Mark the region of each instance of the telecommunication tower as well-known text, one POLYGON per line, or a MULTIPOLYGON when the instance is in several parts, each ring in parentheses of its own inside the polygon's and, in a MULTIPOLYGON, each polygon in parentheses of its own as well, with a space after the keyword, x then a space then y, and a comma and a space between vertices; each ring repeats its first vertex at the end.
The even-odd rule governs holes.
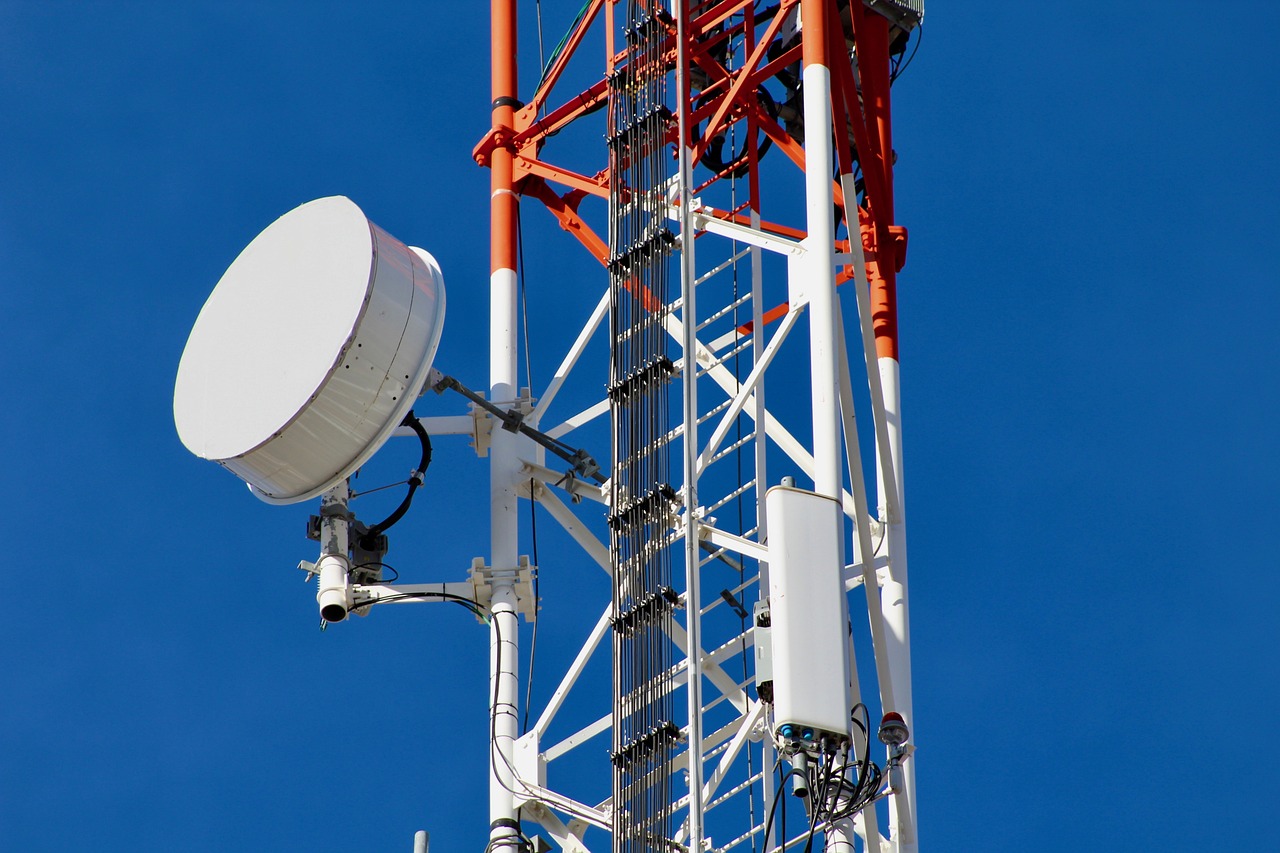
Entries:
POLYGON ((917 850, 896 285, 908 242, 894 215, 890 86, 919 41, 921 0, 586 0, 530 91, 517 84, 517 0, 492 0, 492 127, 472 153, 491 173, 490 380, 480 393, 432 366, 444 316, 444 276, 429 253, 401 245, 344 198, 321 199, 287 214, 260 235, 225 274, 196 323, 179 371, 174 418, 188 448, 231 469, 269 503, 322 499, 311 533, 320 543, 317 603, 329 623, 389 602, 452 599, 473 610, 491 625, 490 851, 521 853, 546 840, 569 853, 674 851, 917 850), (431 457, 430 435, 467 432, 489 461, 491 542, 467 577, 433 584, 384 584, 380 569, 388 528, 403 515, 431 457), (530 727, 521 726, 520 619, 534 615, 533 567, 520 552, 520 501, 536 501, 610 577, 612 592, 583 623, 581 648, 530 727), (602 266, 594 305, 560 345, 564 356, 554 373, 521 387, 518 257, 521 226, 533 227, 540 206, 602 266), (424 456, 395 515, 371 526, 354 518, 347 478, 395 432, 418 435, 424 456), (598 655, 612 662, 612 706, 585 727, 553 737, 589 662, 598 655), (605 394, 564 417, 555 404, 575 374, 593 370, 584 353, 603 335, 610 351, 605 394), (315 309, 243 353, 245 314, 278 320, 302 289, 315 309), (426 390, 459 392, 469 403, 468 415, 417 416, 411 407, 426 390), (586 773, 580 747, 608 736, 608 760, 586 773), (576 440, 608 415, 607 449, 576 440), (585 126, 601 141, 592 149, 561 143, 585 126))

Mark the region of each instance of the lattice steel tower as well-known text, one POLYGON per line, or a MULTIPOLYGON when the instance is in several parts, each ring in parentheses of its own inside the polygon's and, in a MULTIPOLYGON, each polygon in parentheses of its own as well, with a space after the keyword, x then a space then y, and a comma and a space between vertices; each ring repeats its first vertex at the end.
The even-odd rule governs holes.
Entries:
POLYGON ((197 319, 177 374, 174 420, 187 447, 239 475, 269 504, 322 499, 309 531, 320 543, 319 561, 301 566, 318 579, 317 600, 325 622, 341 622, 380 603, 443 600, 464 605, 490 626, 489 852, 530 853, 536 835, 574 853, 609 844, 615 853, 791 850, 917 850, 895 277, 905 261, 906 230, 895 224, 889 88, 918 40, 923 7, 912 0, 586 1, 524 100, 517 84, 516 0, 492 0, 492 126, 473 153, 491 172, 490 384, 482 395, 432 367, 445 315, 444 275, 432 255, 395 240, 346 197, 319 198, 277 219, 231 265, 197 319), (491 546, 464 580, 429 584, 383 583, 386 531, 404 515, 431 459, 431 434, 468 434, 489 463, 491 546), (520 501, 535 501, 610 576, 611 596, 586 607, 580 649, 530 727, 520 706, 520 620, 537 614, 536 569, 520 552, 520 501), (543 208, 600 263, 600 276, 552 289, 563 329, 560 366, 520 387, 520 202, 543 208), (396 430, 419 439, 423 453, 399 508, 371 526, 354 517, 349 479, 396 430), (426 389, 457 391, 471 401, 468 415, 417 417, 411 407, 426 389), (581 689, 590 662, 609 656, 611 695, 581 689), (609 365, 585 355, 603 336, 609 365))
POLYGON ((906 230, 895 224, 889 90, 907 50, 917 44, 923 4, 906 0, 730 0, 676 3, 588 0, 529 92, 517 90, 515 0, 492 0, 493 127, 474 154, 492 173, 492 328, 489 400, 528 411, 523 420, 562 442, 595 417, 610 414, 612 456, 603 485, 540 461, 532 444, 511 430, 492 432, 493 566, 511 569, 510 581, 493 583, 494 645, 517 636, 517 496, 535 500, 611 575, 613 592, 555 693, 529 732, 518 730, 514 646, 495 653, 491 848, 517 849, 538 830, 572 853, 589 849, 584 833, 593 825, 610 832, 615 853, 665 850, 759 851, 792 848, 916 850, 910 667, 895 279, 905 260, 906 230), (522 400, 517 381, 517 227, 520 199, 539 202, 603 267, 598 301, 552 377, 522 400), (554 742, 547 735, 590 657, 612 648, 612 713, 554 742), (592 338, 607 326, 610 346, 607 395, 568 418, 552 419, 552 404, 592 338), (579 746, 611 730, 611 787, 556 770, 579 746), (552 137, 587 122, 603 140, 590 157, 552 137), (587 88, 562 86, 568 68, 601 68, 587 88), (862 446, 874 443, 874 471, 864 472, 862 446), (858 673, 858 661, 874 661, 874 678, 858 673), (808 389, 806 405, 795 406, 796 385, 808 389), (766 394, 787 403, 770 409, 766 394))

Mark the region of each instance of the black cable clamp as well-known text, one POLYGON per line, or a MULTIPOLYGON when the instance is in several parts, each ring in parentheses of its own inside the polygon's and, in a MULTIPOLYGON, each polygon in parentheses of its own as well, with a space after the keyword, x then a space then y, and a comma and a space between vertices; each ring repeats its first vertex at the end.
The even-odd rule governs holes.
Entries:
POLYGON ((681 737, 679 728, 668 720, 623 745, 618 751, 610 753, 611 762, 617 767, 630 764, 653 754, 662 748, 678 743, 681 737))

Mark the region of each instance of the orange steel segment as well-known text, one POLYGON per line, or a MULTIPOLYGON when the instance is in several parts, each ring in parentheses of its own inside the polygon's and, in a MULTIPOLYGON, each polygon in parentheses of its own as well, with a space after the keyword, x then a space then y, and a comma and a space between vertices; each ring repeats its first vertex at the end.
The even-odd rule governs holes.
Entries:
MULTIPOLYGON (((603 265, 607 265, 609 260, 608 245, 578 216, 576 208, 584 194, 576 191, 560 197, 541 177, 533 176, 526 180, 523 189, 525 195, 541 201, 558 221, 563 229, 571 234, 603 265)), ((646 286, 639 286, 637 290, 634 280, 625 284, 626 289, 634 294, 647 311, 656 311, 664 307, 646 286)))
POLYGON ((528 175, 534 175, 580 191, 606 199, 610 198, 607 175, 590 178, 546 163, 540 160, 532 159, 521 154, 516 156, 514 164, 514 174, 517 185, 528 175))
POLYGON ((525 180, 522 189, 525 196, 539 200, 559 222, 562 228, 576 238, 602 265, 608 262, 609 252, 607 243, 596 234, 581 218, 577 212, 577 205, 582 195, 574 192, 561 197, 541 177, 531 176, 525 180))
POLYGON ((600 80, 574 98, 535 121, 533 117, 537 111, 534 104, 527 105, 520 112, 521 129, 517 133, 517 144, 522 147, 541 142, 577 119, 599 107, 607 98, 607 86, 605 80, 600 80))
MULTIPOLYGON (((733 15, 754 6, 755 0, 732 0, 728 2, 713 3, 695 18, 690 21, 689 29, 691 33, 707 33, 714 27, 722 23, 733 15)), ((794 5, 798 0, 784 0, 783 7, 794 5)))
POLYGON ((814 65, 828 67, 827 52, 828 48, 826 15, 828 3, 824 0, 802 0, 800 13, 802 26, 802 47, 803 63, 806 68, 814 65))
POLYGON ((491 44, 492 110, 491 149, 488 156, 491 172, 491 271, 515 270, 517 259, 517 230, 518 199, 514 191, 513 161, 514 157, 514 118, 517 101, 516 36, 516 0, 491 0, 492 40, 491 44))
POLYGON ((906 231, 900 228, 891 229, 894 215, 893 194, 893 156, 890 121, 889 22, 878 14, 867 14, 857 2, 851 5, 862 85, 862 97, 870 139, 870 149, 875 156, 862 159, 864 176, 874 173, 879 185, 877 194, 871 197, 870 205, 875 223, 875 260, 867 265, 871 288, 873 326, 878 357, 899 359, 896 288, 896 273, 901 261, 905 261, 906 231))
MULTIPOLYGON (((892 221, 892 215, 884 216, 884 209, 892 210, 891 187, 885 180, 884 158, 879 148, 880 138, 870 132, 863 108, 868 81, 864 79, 861 90, 856 83, 851 65, 841 62, 833 70, 833 100, 837 98, 836 91, 842 96, 862 168, 870 209, 875 214, 871 220, 871 226, 877 229, 877 239, 868 245, 888 245, 890 241, 885 227, 892 221), (878 209, 876 199, 886 199, 878 209)), ((872 38, 869 27, 861 23, 867 16, 861 14, 860 7, 851 7, 855 30, 855 40, 861 57, 864 51, 862 43, 872 38)), ((879 15, 873 14, 868 17, 883 20, 879 15)), ((887 43, 887 22, 884 37, 887 43)))
MULTIPOLYGON (((783 0, 782 6, 767 28, 760 41, 746 61, 743 68, 736 72, 736 78, 729 90, 720 100, 719 106, 709 121, 702 140, 694 147, 693 158, 695 162, 701 159, 711 141, 722 128, 731 108, 740 102, 745 87, 751 84, 750 91, 752 100, 755 100, 756 79, 752 72, 764 57, 771 42, 784 22, 785 12, 789 6, 795 5, 795 0, 783 0)), ((699 58, 699 66, 714 65, 720 74, 729 75, 722 66, 701 51, 697 51, 703 55, 699 58)))
MULTIPOLYGON (((748 173, 748 192, 749 206, 753 214, 759 216, 760 191, 759 168, 760 155, 758 139, 758 124, 753 113, 749 112, 746 116, 747 131, 748 173)), ((749 54, 754 53, 755 25, 754 3, 746 7, 744 14, 744 50, 749 54)))
MULTIPOLYGON (((716 136, 737 120, 746 122, 748 138, 746 159, 752 209, 758 211, 759 171, 758 133, 762 133, 802 171, 805 164, 804 150, 759 103, 756 88, 802 57, 807 63, 820 62, 831 70, 833 126, 847 128, 854 140, 836 132, 836 152, 841 173, 851 172, 855 155, 862 168, 868 203, 857 211, 872 294, 877 353, 897 358, 895 275, 905 260, 906 230, 893 224, 892 159, 888 89, 888 20, 855 2, 848 3, 861 80, 849 65, 838 0, 784 0, 758 37, 752 0, 728 0, 704 4, 691 20, 686 50, 711 81, 690 111, 693 126, 701 128, 691 143, 697 163, 716 136), (766 56, 789 11, 799 4, 808 36, 770 60, 766 56), (741 34, 747 58, 741 67, 729 71, 711 52, 716 42, 741 34), (740 12, 744 20, 726 27, 724 23, 740 12)), ((493 268, 514 268, 516 192, 538 199, 601 263, 608 263, 608 245, 586 225, 576 210, 585 195, 608 198, 607 170, 590 176, 544 161, 539 154, 547 139, 578 119, 602 107, 608 96, 604 78, 540 116, 573 55, 604 9, 606 65, 610 73, 627 60, 626 50, 615 51, 611 22, 617 0, 592 0, 529 104, 520 107, 515 94, 514 0, 494 0, 494 126, 473 152, 478 163, 492 168, 493 268), (560 196, 547 182, 563 185, 572 191, 560 196)), ((761 221, 761 230, 797 239, 805 238, 804 230, 761 221)), ((731 164, 702 184, 702 190, 727 177, 738 166, 731 164)), ((665 52, 673 64, 678 46, 674 31, 667 37, 665 52)), ((750 216, 716 211, 719 218, 750 224, 750 216)), ((787 313, 785 304, 765 312, 766 324, 787 313)), ((836 204, 843 205, 842 186, 834 185, 836 204)), ((850 279, 848 268, 838 276, 838 284, 850 279)), ((647 308, 653 297, 639 293, 647 308)), ((748 333, 751 322, 738 329, 748 333)))

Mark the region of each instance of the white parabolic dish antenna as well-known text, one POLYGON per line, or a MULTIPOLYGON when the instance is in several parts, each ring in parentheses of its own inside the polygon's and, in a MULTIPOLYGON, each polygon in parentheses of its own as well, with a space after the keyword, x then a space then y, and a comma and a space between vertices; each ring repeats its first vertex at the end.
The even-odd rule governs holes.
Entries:
POLYGON ((441 334, 446 304, 442 273, 432 255, 406 246, 372 223, 352 200, 337 195, 307 203, 283 215, 258 235, 238 256, 219 281, 196 320, 179 364, 174 397, 175 424, 183 444, 197 456, 218 462, 244 480, 258 497, 270 503, 285 504, 313 498, 356 471, 391 436, 423 389, 441 334))

